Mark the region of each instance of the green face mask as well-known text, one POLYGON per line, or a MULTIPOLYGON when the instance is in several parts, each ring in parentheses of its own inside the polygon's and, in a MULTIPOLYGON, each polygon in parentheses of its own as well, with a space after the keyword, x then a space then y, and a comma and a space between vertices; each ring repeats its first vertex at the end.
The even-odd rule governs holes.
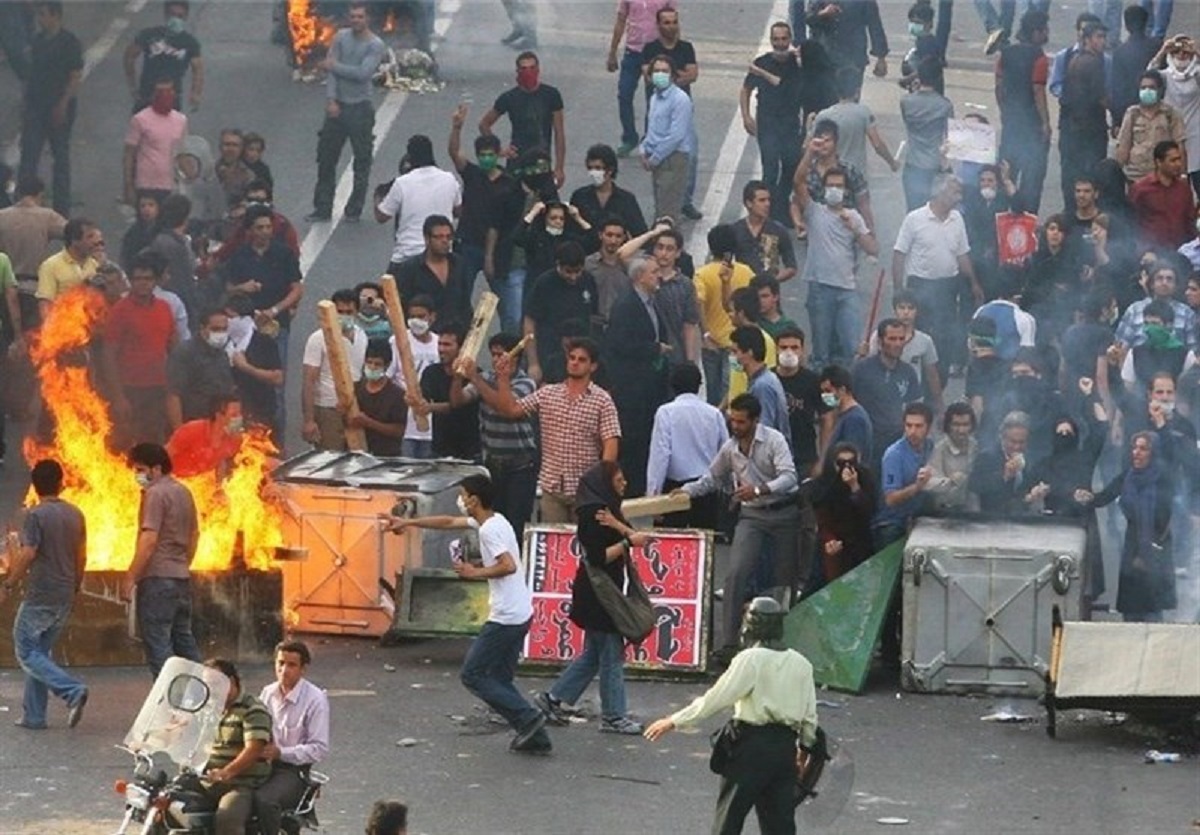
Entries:
POLYGON ((1161 324, 1146 324, 1144 328, 1149 348, 1157 350, 1166 349, 1174 349, 1183 347, 1182 342, 1176 337, 1173 329, 1161 324))
POLYGON ((478 166, 485 171, 490 171, 496 169, 498 166, 499 160, 497 155, 493 154, 480 154, 478 157, 478 166))

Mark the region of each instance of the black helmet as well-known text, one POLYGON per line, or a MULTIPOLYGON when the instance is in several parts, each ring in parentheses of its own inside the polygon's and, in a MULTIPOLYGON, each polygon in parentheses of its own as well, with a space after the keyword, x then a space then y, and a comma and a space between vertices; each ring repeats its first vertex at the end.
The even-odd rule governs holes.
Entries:
POLYGON ((758 644, 780 641, 783 636, 783 625, 786 612, 776 600, 770 597, 756 597, 751 602, 743 618, 740 636, 742 647, 749 647, 758 644))

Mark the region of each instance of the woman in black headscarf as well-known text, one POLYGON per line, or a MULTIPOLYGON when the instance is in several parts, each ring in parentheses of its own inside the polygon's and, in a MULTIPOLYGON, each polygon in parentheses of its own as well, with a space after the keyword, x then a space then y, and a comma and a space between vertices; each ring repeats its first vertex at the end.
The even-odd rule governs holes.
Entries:
POLYGON ((1122 548, 1116 606, 1126 622, 1162 622, 1162 612, 1176 607, 1175 579, 1171 548, 1171 515, 1173 491, 1166 463, 1158 461, 1157 436, 1151 432, 1138 432, 1131 439, 1131 466, 1095 496, 1085 490, 1076 491, 1075 498, 1079 503, 1102 507, 1116 500, 1127 521, 1127 528, 1122 548))
MULTIPOLYGON (((627 716, 623 671, 625 641, 597 597, 589 578, 587 568, 581 563, 573 582, 570 620, 585 631, 584 652, 567 667, 548 691, 535 694, 535 702, 554 724, 566 724, 567 717, 561 705, 576 703, 598 672, 601 707, 600 732, 641 735, 643 726, 627 716)), ((581 478, 576 492, 577 538, 583 560, 606 571, 620 589, 624 587, 626 570, 635 570, 628 561, 632 548, 645 544, 647 536, 634 530, 622 515, 620 506, 626 483, 624 475, 616 462, 602 461, 589 469, 581 478)))
POLYGON ((872 556, 871 522, 876 506, 876 485, 872 473, 860 462, 857 447, 850 443, 838 443, 827 457, 813 499, 817 522, 817 537, 824 582, 832 581, 872 556))

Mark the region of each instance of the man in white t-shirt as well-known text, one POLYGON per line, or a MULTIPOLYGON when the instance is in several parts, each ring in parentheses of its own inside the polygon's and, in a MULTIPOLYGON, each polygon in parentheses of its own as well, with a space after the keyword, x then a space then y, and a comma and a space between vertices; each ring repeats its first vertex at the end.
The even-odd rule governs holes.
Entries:
POLYGON ((437 529, 471 528, 477 530, 483 565, 477 566, 452 553, 452 566, 462 579, 487 579, 489 587, 489 615, 464 660, 460 678, 465 687, 508 721, 517 733, 510 745, 511 751, 529 754, 548 754, 553 746, 545 729, 546 716, 522 695, 513 682, 519 654, 532 618, 532 594, 525 580, 517 539, 509 520, 493 510, 494 486, 486 475, 472 475, 463 479, 457 501, 462 516, 387 517, 388 528, 400 534, 408 526, 437 529))
MULTIPOLYGON (((307 338, 303 354, 302 399, 303 439, 319 449, 341 451, 346 449, 344 413, 338 408, 338 401, 323 331, 319 328, 307 338)), ((352 290, 344 289, 333 292, 331 299, 336 308, 349 360, 351 376, 356 383, 361 377, 365 359, 367 340, 365 332, 355 324, 358 307, 358 295, 352 290)))
POLYGON ((432 215, 439 215, 449 218, 455 217, 462 200, 462 185, 454 175, 437 167, 434 158, 431 140, 427 136, 415 135, 407 143, 407 156, 411 169, 394 180, 386 195, 379 199, 378 194, 375 215, 377 221, 383 224, 396 217, 395 242, 387 272, 395 276, 401 261, 422 254, 426 245, 423 230, 425 219, 432 215))
MULTIPOLYGON (((440 362, 438 351, 438 334, 432 330, 436 316, 432 299, 428 296, 419 295, 404 301, 407 315, 408 339, 416 375, 418 381, 425 369, 440 362)), ((417 427, 415 402, 414 398, 407 398, 409 403, 401 454, 405 458, 428 459, 433 458, 432 437, 432 419, 423 430, 417 427)), ((393 335, 389 340, 393 358, 386 375, 408 394, 399 348, 393 335)), ((415 399, 420 399, 420 392, 415 392, 415 399)))

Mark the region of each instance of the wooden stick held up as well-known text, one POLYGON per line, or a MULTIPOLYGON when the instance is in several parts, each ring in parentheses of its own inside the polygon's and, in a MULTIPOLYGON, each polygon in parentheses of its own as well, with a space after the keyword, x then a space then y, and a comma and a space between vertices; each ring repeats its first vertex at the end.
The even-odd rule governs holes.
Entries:
MULTIPOLYGON (((409 340, 409 333, 395 279, 391 274, 385 274, 379 279, 385 306, 386 314, 393 331, 406 387, 406 400, 412 409, 422 402, 419 380, 409 340)), ((414 417, 417 428, 424 433, 430 429, 430 418, 428 414, 417 410, 414 417)))
MULTIPOLYGON (((332 301, 323 300, 317 303, 318 317, 324 338, 328 358, 340 409, 347 420, 360 414, 355 394, 353 378, 336 308, 332 301)), ((345 432, 347 447, 354 451, 363 451, 367 449, 365 431, 360 427, 353 427, 346 425, 345 432)))

